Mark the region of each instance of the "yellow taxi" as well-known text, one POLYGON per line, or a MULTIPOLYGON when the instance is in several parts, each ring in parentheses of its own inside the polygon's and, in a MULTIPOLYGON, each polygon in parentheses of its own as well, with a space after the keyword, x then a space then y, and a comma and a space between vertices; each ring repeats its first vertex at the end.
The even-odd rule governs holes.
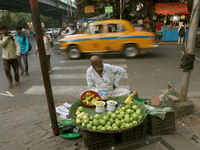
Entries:
POLYGON ((155 34, 153 33, 142 31, 135 31, 134 27, 133 26, 129 21, 123 20, 107 20, 105 21, 101 21, 90 24, 86 30, 84 34, 78 34, 67 36, 63 38, 59 41, 60 43, 60 48, 63 52, 67 52, 69 57, 72 59, 77 59, 81 57, 83 53, 111 53, 118 52, 122 53, 128 58, 133 58, 137 57, 140 53, 140 49, 141 50, 157 47, 157 45, 154 45, 155 39, 155 34))

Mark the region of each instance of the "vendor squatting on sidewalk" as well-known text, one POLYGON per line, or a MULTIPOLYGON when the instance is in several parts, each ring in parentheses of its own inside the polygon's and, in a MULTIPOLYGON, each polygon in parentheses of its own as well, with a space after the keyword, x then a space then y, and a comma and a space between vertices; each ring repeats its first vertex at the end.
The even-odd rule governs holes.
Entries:
POLYGON ((120 82, 124 75, 125 75, 126 71, 125 69, 121 67, 103 63, 101 58, 98 56, 92 56, 90 59, 90 61, 92 66, 87 70, 86 76, 88 87, 92 90, 97 92, 101 90, 104 90, 108 92, 109 94, 109 96, 117 96, 126 95, 130 95, 130 91, 128 89, 118 88, 120 82), (116 78, 114 77, 117 75, 118 75, 116 78))

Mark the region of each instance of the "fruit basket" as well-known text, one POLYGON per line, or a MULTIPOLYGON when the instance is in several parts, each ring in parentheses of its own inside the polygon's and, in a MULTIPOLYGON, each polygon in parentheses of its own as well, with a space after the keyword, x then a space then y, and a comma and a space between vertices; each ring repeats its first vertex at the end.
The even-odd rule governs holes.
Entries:
POLYGON ((82 93, 80 99, 83 105, 87 106, 88 107, 94 107, 96 106, 91 104, 94 103, 97 101, 101 101, 101 97, 100 96, 97 92, 93 91, 86 91, 82 93), (89 92, 90 94, 87 96, 87 95, 89 92), (84 100, 84 96, 85 98, 85 103, 84 100))
MULTIPOLYGON (((72 105, 70 109, 69 114, 71 116, 72 120, 81 130, 90 132, 99 133, 120 133, 124 131, 127 131, 131 129, 136 127, 144 122, 147 116, 147 109, 144 104, 143 102, 139 102, 135 100, 133 100, 134 105, 136 105, 141 111, 142 117, 140 121, 139 121, 135 124, 130 126, 126 126, 126 128, 121 128, 114 130, 96 130, 88 128, 82 126, 76 122, 77 116, 76 112, 79 107, 81 106, 83 107, 82 109, 90 116, 94 116, 96 115, 95 108, 88 107, 82 103, 83 102, 79 99, 72 104, 72 105)), ((114 100, 118 102, 118 106, 123 105, 125 100, 128 97, 126 96, 120 96, 116 97, 110 97, 108 98, 114 100)), ((99 115, 100 118, 102 118, 107 115, 108 115, 108 111, 107 111, 100 114, 99 115)), ((120 115, 115 115, 118 116, 120 115)))

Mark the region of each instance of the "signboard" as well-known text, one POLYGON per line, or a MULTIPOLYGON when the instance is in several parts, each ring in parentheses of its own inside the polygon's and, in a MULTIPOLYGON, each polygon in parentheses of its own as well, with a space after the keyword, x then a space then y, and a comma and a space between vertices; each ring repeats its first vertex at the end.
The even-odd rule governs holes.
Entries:
POLYGON ((85 6, 84 9, 85 13, 94 13, 95 12, 94 7, 94 5, 87 5, 89 6, 85 6))
POLYGON ((105 13, 113 13, 113 7, 112 6, 109 6, 105 7, 105 13))

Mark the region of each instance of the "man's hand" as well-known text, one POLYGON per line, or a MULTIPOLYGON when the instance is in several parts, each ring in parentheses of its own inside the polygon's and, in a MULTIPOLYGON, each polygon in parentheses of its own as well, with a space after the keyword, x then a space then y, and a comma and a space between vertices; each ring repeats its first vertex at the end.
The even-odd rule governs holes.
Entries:
POLYGON ((20 57, 17 55, 15 55, 16 59, 18 59, 20 57))
POLYGON ((113 90, 115 90, 116 86, 114 84, 113 86, 113 90))
POLYGON ((45 35, 49 42, 50 39, 46 33, 45 34, 45 35))
POLYGON ((25 52, 24 55, 27 55, 29 53, 25 52))
POLYGON ((6 37, 11 38, 12 38, 12 35, 10 34, 6 37))
POLYGON ((35 54, 37 57, 37 51, 36 49, 35 54))

